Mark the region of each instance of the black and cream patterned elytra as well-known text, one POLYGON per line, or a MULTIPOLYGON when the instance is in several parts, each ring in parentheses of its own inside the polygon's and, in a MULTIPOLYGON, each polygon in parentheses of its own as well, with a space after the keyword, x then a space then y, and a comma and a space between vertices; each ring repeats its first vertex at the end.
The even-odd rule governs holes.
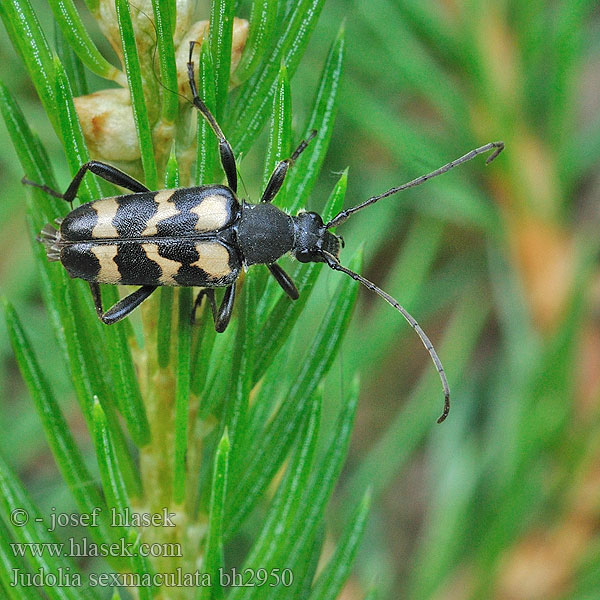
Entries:
POLYGON ((199 187, 138 193, 102 199, 76 207, 62 222, 57 238, 61 261, 71 276, 100 283, 181 286, 226 286, 238 277, 242 263, 231 226, 239 218, 241 206, 231 191, 226 186, 215 185, 199 187))

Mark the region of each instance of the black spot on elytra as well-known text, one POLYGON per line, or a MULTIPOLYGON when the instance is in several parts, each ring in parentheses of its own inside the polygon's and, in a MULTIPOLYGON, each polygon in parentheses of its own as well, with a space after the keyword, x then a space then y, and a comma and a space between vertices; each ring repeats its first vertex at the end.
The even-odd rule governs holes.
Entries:
POLYGON ((118 208, 112 223, 121 238, 128 239, 140 237, 147 225, 148 220, 157 212, 157 205, 154 200, 155 192, 149 192, 125 196, 117 197, 118 208))
POLYGON ((122 284, 141 285, 154 285, 158 284, 162 271, 159 265, 147 256, 142 244, 135 242, 123 242, 118 244, 118 252, 115 261, 121 274, 122 284))
POLYGON ((174 277, 175 281, 181 286, 197 286, 205 284, 207 280, 206 275, 199 268, 190 266, 190 264, 198 260, 199 256, 195 248, 194 243, 182 239, 180 240, 167 240, 159 242, 159 255, 167 259, 181 263, 178 273, 174 277))
POLYGON ((160 241, 158 245, 159 255, 170 260, 176 261, 184 265, 188 265, 198 260, 199 256, 194 243, 185 239, 177 240, 170 240, 160 241))
POLYGON ((100 263, 97 257, 91 251, 92 244, 80 242, 63 247, 61 251, 61 261, 71 278, 80 278, 89 281, 96 281, 100 270, 100 263))
POLYGON ((170 238, 181 238, 187 236, 193 235, 195 231, 194 227, 197 217, 194 213, 184 212, 162 220, 157 223, 157 237, 170 238))
POLYGON ((60 226, 61 239, 69 241, 84 241, 92 239, 92 231, 98 221, 98 216, 96 210, 92 208, 92 203, 88 203, 79 206, 65 216, 60 226))

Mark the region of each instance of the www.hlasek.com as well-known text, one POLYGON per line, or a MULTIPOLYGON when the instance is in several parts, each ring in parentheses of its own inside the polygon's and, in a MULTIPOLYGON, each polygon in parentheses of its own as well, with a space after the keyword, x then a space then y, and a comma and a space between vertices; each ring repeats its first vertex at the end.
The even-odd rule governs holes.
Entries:
POLYGON ((234 569, 218 569, 215 575, 198 571, 185 572, 179 567, 174 572, 162 573, 91 573, 85 575, 60 566, 56 571, 50 572, 40 568, 34 573, 13 568, 10 587, 59 587, 63 588, 96 587, 191 587, 212 587, 217 584, 222 587, 248 587, 277 586, 290 587, 293 582, 293 572, 289 569, 272 568, 268 570, 263 568, 238 570, 234 569))
POLYGON ((24 557, 54 557, 63 556, 80 558, 113 557, 122 557, 129 558, 137 556, 148 557, 183 557, 181 545, 177 543, 148 543, 136 541, 131 541, 125 538, 120 538, 117 542, 107 543, 96 543, 88 538, 84 537, 80 539, 68 538, 67 542, 37 543, 33 542, 25 543, 11 543, 10 547, 15 556, 24 557))

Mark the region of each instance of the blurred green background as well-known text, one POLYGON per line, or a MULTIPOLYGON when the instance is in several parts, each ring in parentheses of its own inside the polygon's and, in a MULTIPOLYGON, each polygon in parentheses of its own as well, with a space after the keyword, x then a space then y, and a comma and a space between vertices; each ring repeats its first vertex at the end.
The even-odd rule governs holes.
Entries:
MULTIPOLYGON (((507 150, 488 168, 480 158, 434 181, 381 202, 351 219, 340 231, 348 244, 342 259, 364 242, 367 260, 363 273, 399 300, 416 317, 432 339, 445 366, 453 394, 453 409, 443 426, 434 424, 443 402, 438 378, 420 341, 397 313, 375 296, 363 291, 340 357, 327 379, 325 411, 334 414, 352 373, 361 373, 362 391, 349 460, 330 509, 331 539, 366 486, 372 483, 375 495, 370 522, 345 599, 361 598, 374 582, 384 598, 600 599, 600 424, 598 408, 600 385, 600 341, 598 257, 600 124, 600 16, 596 1, 506 1, 328 0, 302 65, 292 81, 294 113, 302 124, 324 56, 343 18, 346 22, 346 66, 335 133, 312 205, 319 209, 340 172, 349 165, 348 206, 435 168, 490 140, 504 139, 507 150)), ((48 344, 52 337, 40 297, 26 227, 20 168, 4 128, 0 126, 0 287, 25 320, 41 361, 78 432, 84 429, 58 354, 48 344)), ((15 363, 0 319, 1 450, 19 470, 35 498, 49 506, 63 502, 66 496, 15 363)), ((5 34, 0 37, 1 74, 48 148, 61 186, 69 180, 58 141, 5 34)), ((310 340, 341 274, 324 273, 297 336, 310 340)), ((240 167, 251 198, 257 200, 261 160, 256 145, 240 167)), ((33 4, 51 38, 52 18, 45 1, 35 0, 33 4)))

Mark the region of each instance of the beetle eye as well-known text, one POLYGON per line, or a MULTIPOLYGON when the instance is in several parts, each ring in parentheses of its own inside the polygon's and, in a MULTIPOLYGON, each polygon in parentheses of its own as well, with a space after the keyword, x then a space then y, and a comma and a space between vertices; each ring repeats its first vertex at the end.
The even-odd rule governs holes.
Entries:
POLYGON ((299 262, 306 263, 311 262, 309 253, 307 252, 297 252, 295 256, 296 256, 296 258, 299 262))
POLYGON ((337 258, 339 254, 340 248, 340 237, 326 231, 322 239, 322 249, 327 252, 333 255, 337 258))
POLYGON ((316 262, 325 262, 323 255, 319 252, 308 251, 300 251, 296 252, 295 256, 298 261, 303 263, 316 262))

